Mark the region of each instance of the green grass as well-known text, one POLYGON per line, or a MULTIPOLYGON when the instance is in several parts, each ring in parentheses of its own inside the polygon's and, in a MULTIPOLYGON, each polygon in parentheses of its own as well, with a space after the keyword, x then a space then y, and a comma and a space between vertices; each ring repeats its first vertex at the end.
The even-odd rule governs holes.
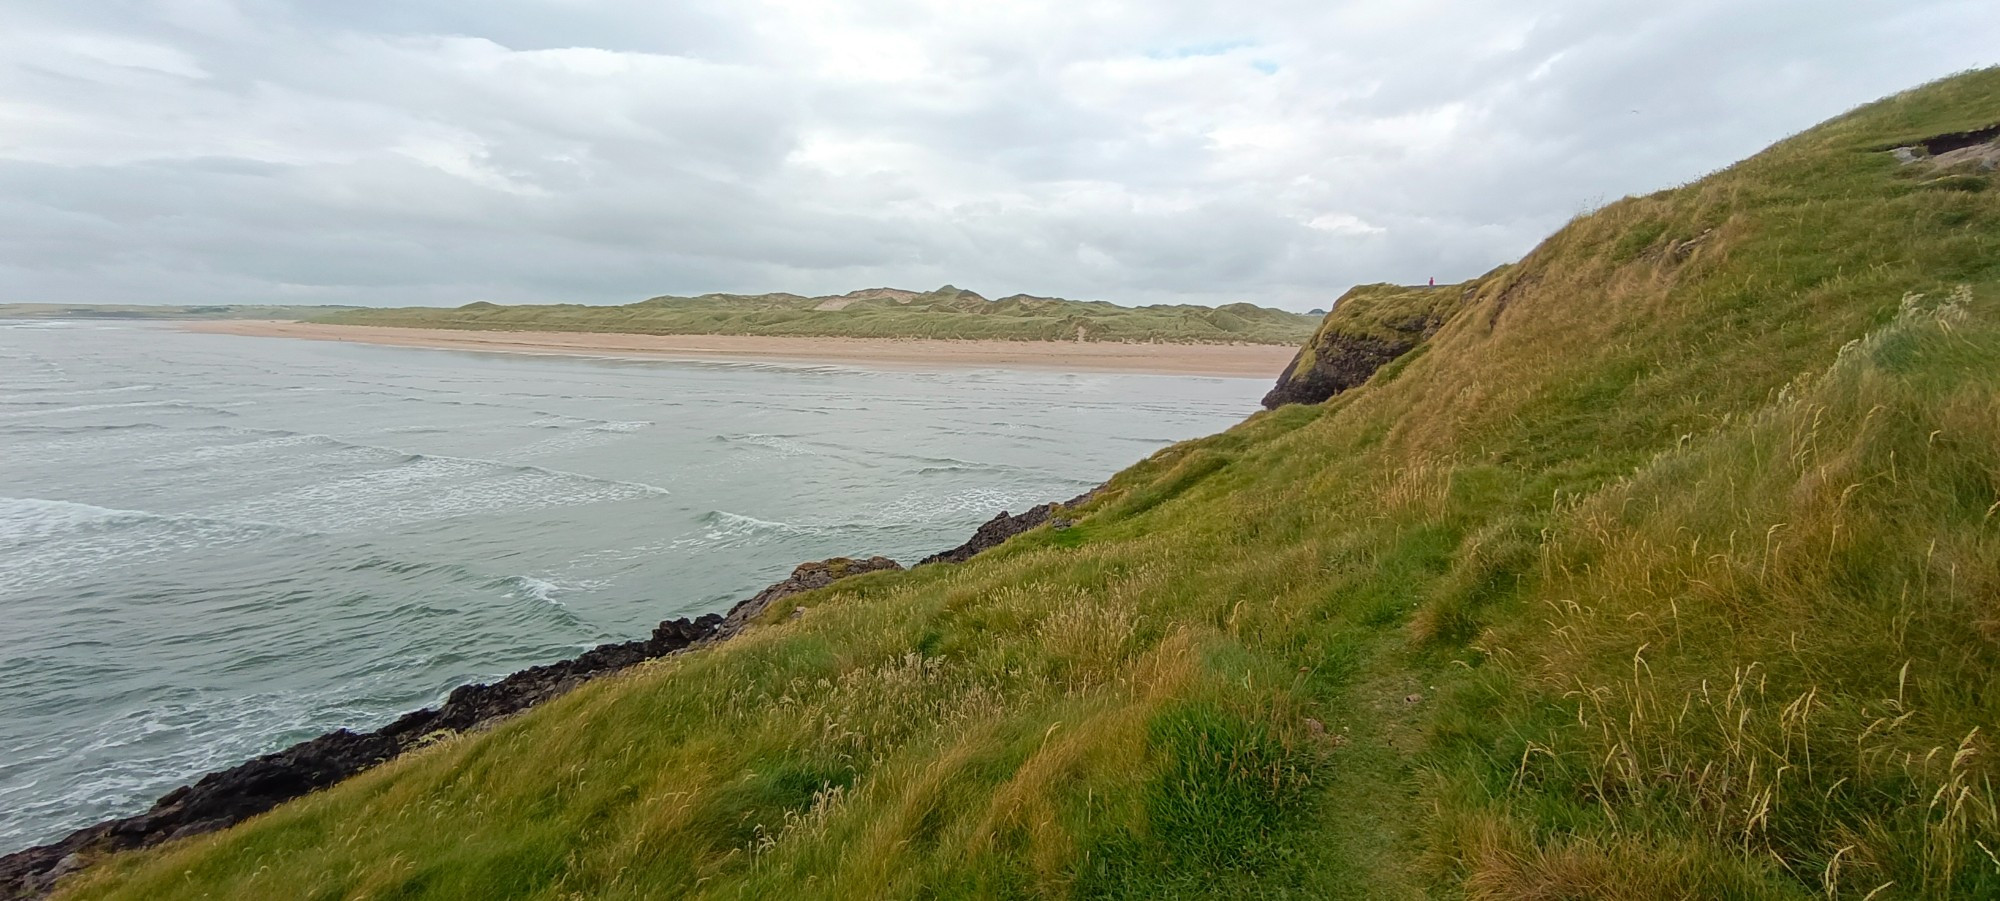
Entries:
POLYGON ((2000 718, 2000 192, 1936 186, 1935 179, 1995 176, 1898 166, 1883 148, 2000 121, 2000 71, 1987 69, 1865 107, 1692 185, 1615 203, 1566 226, 1521 262, 1453 292, 1462 303, 1419 355, 1322 405, 1265 412, 1220 435, 1166 449, 1120 474, 1068 532, 1036 530, 964 565, 864 576, 800 598, 802 619, 774 619, 733 642, 592 684, 487 733, 455 738, 225 832, 109 860, 64 887, 70 898, 1008 898, 2000 898, 1994 733, 2000 718))
POLYGON ((337 324, 490 330, 982 340, 1297 344, 1310 335, 1318 322, 1314 317, 1241 303, 1212 308, 1186 305, 1124 306, 1017 295, 992 301, 950 286, 926 293, 876 289, 833 298, 808 298, 790 294, 662 297, 623 306, 547 305, 504 306, 478 302, 454 309, 419 308, 355 310, 324 317, 320 321, 337 324))

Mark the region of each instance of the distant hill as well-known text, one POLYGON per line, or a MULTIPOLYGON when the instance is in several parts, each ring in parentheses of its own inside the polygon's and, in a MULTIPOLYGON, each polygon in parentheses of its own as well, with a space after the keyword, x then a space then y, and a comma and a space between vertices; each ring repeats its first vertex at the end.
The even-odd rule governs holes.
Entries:
POLYGON ((332 305, 312 306, 269 305, 119 305, 20 303, 16 304, 0 304, 0 319, 60 320, 64 319, 159 320, 208 320, 253 319, 286 320, 315 318, 356 307, 332 305))
POLYGON ((1113 303, 1015 295, 995 300, 949 285, 927 292, 875 287, 835 296, 809 297, 786 293, 751 295, 709 294, 693 297, 663 296, 621 306, 591 306, 574 304, 506 306, 483 302, 453 308, 356 309, 321 317, 317 321, 335 324, 488 330, 837 337, 1192 343, 1236 343, 1298 345, 1313 334, 1319 318, 1243 303, 1212 307, 1190 305, 1120 306, 1113 303))

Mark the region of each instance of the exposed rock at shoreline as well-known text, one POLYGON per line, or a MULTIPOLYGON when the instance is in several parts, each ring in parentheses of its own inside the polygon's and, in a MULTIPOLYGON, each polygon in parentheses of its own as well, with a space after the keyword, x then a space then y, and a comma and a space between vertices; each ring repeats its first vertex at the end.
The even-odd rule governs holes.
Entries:
POLYGON ((710 614, 691 620, 683 618, 661 622, 648 640, 601 645, 573 659, 519 671, 491 685, 475 684, 456 688, 441 706, 404 715, 380 731, 407 746, 435 733, 464 731, 519 712, 545 700, 565 694, 582 682, 678 651, 714 635, 724 617, 710 614))
MULTIPOLYGON (((600 645, 572 659, 522 670, 491 684, 473 684, 454 689, 441 705, 412 712, 373 732, 357 733, 344 728, 203 777, 160 798, 147 813, 84 827, 58 841, 0 857, 0 901, 24 901, 45 896, 61 878, 110 853, 151 847, 166 841, 219 830, 346 779, 430 742, 434 737, 480 729, 567 692, 586 681, 704 643, 725 640, 741 632, 777 602, 851 576, 904 569, 896 560, 878 556, 859 560, 841 557, 801 564, 784 580, 735 605, 728 613, 663 621, 648 639, 600 645)), ((1095 494, 1095 490, 1063 504, 1044 504, 1016 517, 1004 512, 980 527, 970 541, 923 562, 959 562, 1049 520, 1053 511, 1081 503, 1095 494)))
POLYGON ((771 585, 751 598, 736 605, 723 620, 713 637, 717 640, 724 640, 739 633, 778 601, 802 593, 824 587, 842 578, 880 571, 900 571, 905 568, 895 561, 880 555, 863 560, 841 557, 802 564, 785 580, 771 585))
POLYGON ((1094 489, 1066 502, 1038 505, 1019 515, 1013 515, 1005 510, 979 527, 971 539, 958 547, 921 559, 917 565, 937 563, 961 563, 977 554, 998 546, 1010 538, 1048 522, 1060 511, 1080 505, 1092 498, 1101 489, 1094 489))

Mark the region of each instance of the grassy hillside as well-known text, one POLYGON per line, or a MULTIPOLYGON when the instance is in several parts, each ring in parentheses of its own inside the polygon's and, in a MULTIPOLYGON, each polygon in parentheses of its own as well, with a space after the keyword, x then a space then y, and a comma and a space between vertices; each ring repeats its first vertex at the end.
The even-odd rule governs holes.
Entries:
POLYGON ((485 734, 457 737, 234 829, 110 861, 67 885, 67 898, 891 898, 1065 896, 1115 898, 2000 898, 2000 756, 2000 197, 1993 171, 1899 162, 1888 149, 2000 122, 2000 70, 1989 69, 1868 106, 1690 186, 1618 202, 1568 225, 1518 264, 1456 290, 1457 308, 1426 343, 1328 402, 1261 413, 1225 434, 1168 448, 1118 476, 1069 530, 1038 529, 968 563, 861 577, 803 597, 804 617, 773 621, 728 644, 596 683, 485 734))
POLYGON ((343 324, 470 329, 686 334, 1130 342, 1298 344, 1313 332, 1316 318, 1242 303, 1214 308, 1184 305, 1133 307, 1019 295, 990 301, 973 292, 947 286, 928 293, 875 288, 834 297, 804 297, 789 294, 662 297, 618 307, 573 305, 504 306, 481 302, 453 309, 418 308, 348 311, 320 321, 343 324))

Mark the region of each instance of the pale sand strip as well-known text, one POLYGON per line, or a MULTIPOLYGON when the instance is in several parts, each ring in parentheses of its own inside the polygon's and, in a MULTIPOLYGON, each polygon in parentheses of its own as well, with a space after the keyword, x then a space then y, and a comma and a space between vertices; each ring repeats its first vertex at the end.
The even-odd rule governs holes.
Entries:
POLYGON ((1296 348, 1268 345, 1195 345, 828 338, 483 331, 334 325, 265 321, 214 321, 183 324, 190 331, 245 336, 301 338, 438 349, 588 356, 607 356, 712 361, 754 360, 828 363, 866 367, 1035 369, 1266 378, 1275 378, 1292 359, 1296 348))

